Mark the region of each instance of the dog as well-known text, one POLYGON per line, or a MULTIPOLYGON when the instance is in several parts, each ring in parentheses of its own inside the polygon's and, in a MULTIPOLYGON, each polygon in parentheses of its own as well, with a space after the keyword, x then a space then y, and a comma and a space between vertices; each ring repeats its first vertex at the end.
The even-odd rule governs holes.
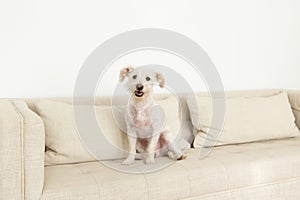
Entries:
POLYGON ((129 156, 123 161, 123 165, 132 165, 136 159, 143 159, 146 164, 155 163, 155 157, 167 155, 174 160, 181 160, 187 158, 175 145, 170 131, 163 123, 165 120, 164 112, 161 112, 161 107, 155 104, 152 96, 153 92, 153 88, 157 83, 162 89, 166 83, 164 77, 161 73, 145 67, 139 67, 135 68, 131 64, 120 70, 119 81, 122 82, 127 79, 125 86, 131 95, 129 100, 125 117, 129 147, 129 156))

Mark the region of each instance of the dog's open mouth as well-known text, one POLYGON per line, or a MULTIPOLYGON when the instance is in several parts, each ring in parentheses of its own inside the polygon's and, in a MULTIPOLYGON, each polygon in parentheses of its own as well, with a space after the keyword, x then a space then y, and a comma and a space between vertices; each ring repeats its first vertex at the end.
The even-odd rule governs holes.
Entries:
POLYGON ((140 90, 136 90, 134 93, 136 97, 142 97, 144 94, 145 93, 140 90))

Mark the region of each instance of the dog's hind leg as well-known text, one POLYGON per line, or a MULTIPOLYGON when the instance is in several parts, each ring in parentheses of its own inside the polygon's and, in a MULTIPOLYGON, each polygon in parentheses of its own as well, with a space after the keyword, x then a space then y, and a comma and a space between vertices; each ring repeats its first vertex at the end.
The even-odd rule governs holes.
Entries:
POLYGON ((170 159, 171 158, 173 160, 182 160, 187 158, 187 155, 183 154, 181 150, 177 148, 173 141, 171 133, 169 130, 166 130, 162 133, 164 138, 166 142, 167 148, 167 153, 170 159))

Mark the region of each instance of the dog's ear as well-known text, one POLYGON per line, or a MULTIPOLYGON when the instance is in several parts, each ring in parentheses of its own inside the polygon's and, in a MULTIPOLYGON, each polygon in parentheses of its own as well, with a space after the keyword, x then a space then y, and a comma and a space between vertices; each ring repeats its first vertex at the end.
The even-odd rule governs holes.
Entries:
POLYGON ((119 81, 122 82, 125 78, 129 72, 131 72, 133 70, 133 66, 129 65, 125 66, 127 67, 121 69, 120 72, 119 77, 119 81))
POLYGON ((165 80, 163 75, 159 72, 157 72, 156 75, 156 79, 159 84, 160 87, 163 88, 165 84, 165 80))

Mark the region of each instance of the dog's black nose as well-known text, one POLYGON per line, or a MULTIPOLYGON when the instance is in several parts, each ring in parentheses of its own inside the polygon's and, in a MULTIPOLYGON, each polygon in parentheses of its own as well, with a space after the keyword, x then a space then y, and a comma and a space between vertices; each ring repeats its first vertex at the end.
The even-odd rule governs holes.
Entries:
POLYGON ((137 84, 136 87, 137 90, 143 90, 144 86, 141 84, 137 84))

